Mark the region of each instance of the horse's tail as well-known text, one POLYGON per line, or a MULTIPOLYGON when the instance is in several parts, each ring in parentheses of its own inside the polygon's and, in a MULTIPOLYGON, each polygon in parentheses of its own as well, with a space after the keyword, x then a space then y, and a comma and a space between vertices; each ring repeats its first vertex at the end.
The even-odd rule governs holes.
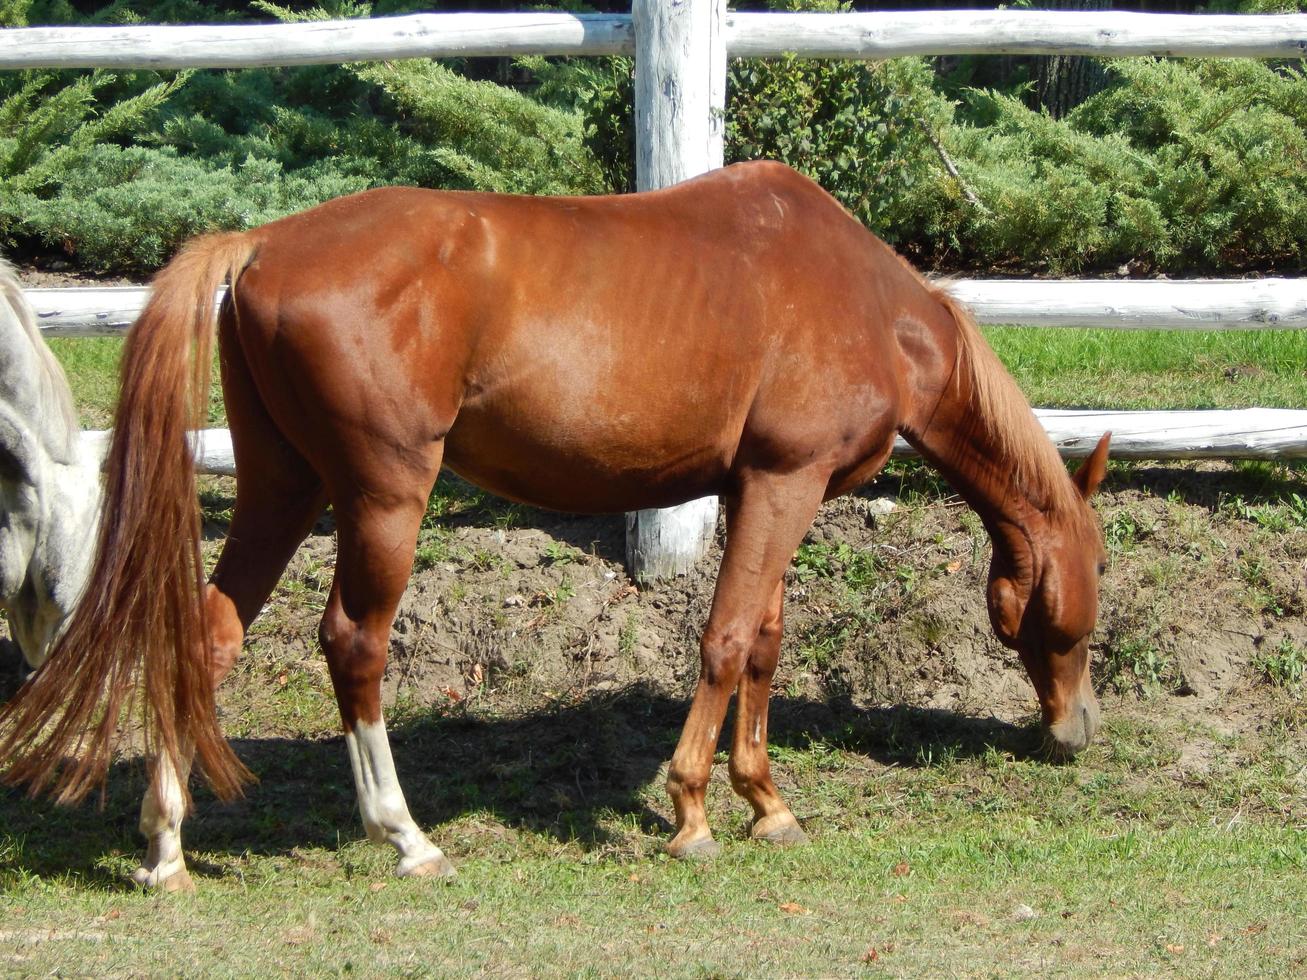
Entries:
POLYGON ((207 414, 216 289, 226 280, 233 285, 255 252, 253 237, 235 232, 198 238, 156 276, 150 301, 126 339, 121 366, 121 391, 107 460, 98 544, 84 596, 44 665, 0 711, 0 758, 6 782, 27 784, 33 794, 49 788, 59 802, 77 802, 106 777, 124 708, 139 714, 147 754, 166 758, 182 773, 192 745, 210 784, 223 799, 235 796, 249 776, 218 729, 205 616, 199 518, 189 431, 202 426, 207 414))

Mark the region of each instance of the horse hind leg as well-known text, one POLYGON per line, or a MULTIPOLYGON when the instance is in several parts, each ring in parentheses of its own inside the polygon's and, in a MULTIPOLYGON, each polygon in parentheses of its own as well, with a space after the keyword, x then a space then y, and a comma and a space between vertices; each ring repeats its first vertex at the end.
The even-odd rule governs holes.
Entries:
MULTIPOLYGON (((224 386, 238 472, 249 475, 238 483, 233 517, 223 549, 205 593, 209 651, 215 689, 228 674, 239 655, 246 631, 268 598, 298 545, 303 541, 326 503, 321 480, 299 453, 287 444, 267 415, 239 359, 223 357, 224 386)), ((185 814, 185 785, 191 768, 188 751, 180 773, 165 762, 155 764, 141 810, 139 829, 148 841, 146 860, 131 876, 140 886, 164 891, 191 890, 194 886, 186 869, 181 840, 181 827, 185 814)))
MULTIPOLYGON (((801 471, 782 475, 756 471, 741 477, 739 490, 728 500, 726 548, 707 625, 701 641, 701 671, 689 714, 669 768, 667 786, 676 814, 676 832, 667 849, 674 858, 712 856, 718 849, 707 822, 704 799, 727 703, 754 651, 769 652, 779 641, 772 612, 787 566, 820 505, 829 474, 801 471)), ((760 697, 765 706, 767 688, 749 680, 744 689, 750 718, 761 721, 758 748, 748 747, 736 764, 741 779, 732 781, 754 793, 750 800, 763 807, 765 820, 780 813, 771 800, 780 801, 768 774, 764 783, 756 781, 750 763, 760 751, 765 760, 765 714, 753 709, 760 697)), ((758 675, 766 674, 766 657, 760 657, 758 675)))
POLYGON ((778 791, 771 776, 767 747, 768 715, 771 683, 779 658, 783 628, 784 580, 775 587, 770 605, 749 654, 738 687, 734 735, 729 758, 729 771, 733 789, 751 804, 755 815, 750 834, 756 839, 785 845, 806 842, 806 836, 778 791))
POLYGON ((336 576, 319 631, 342 718, 363 823, 371 841, 391 844, 400 856, 396 870, 398 876, 451 876, 455 870, 440 849, 430 842, 410 815, 397 775, 381 709, 381 685, 393 619, 410 574, 417 535, 435 470, 428 479, 415 480, 407 493, 396 488, 406 479, 396 473, 386 474, 391 485, 384 491, 365 493, 357 488, 350 499, 334 501, 338 530, 338 552, 336 576))

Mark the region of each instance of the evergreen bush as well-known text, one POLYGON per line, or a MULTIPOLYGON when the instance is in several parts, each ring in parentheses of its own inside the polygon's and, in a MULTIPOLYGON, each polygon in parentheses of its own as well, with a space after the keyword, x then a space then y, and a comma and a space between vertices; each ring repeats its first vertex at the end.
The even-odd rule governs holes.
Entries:
MULTIPOLYGON (((973 59, 961 59, 946 76, 927 58, 870 63, 782 58, 732 61, 729 67, 726 159, 781 159, 818 180, 859 219, 927 267, 1063 274, 1115 269, 1118 265, 1179 275, 1255 270, 1303 271, 1307 226, 1307 82, 1302 63, 1128 58, 1105 63, 1107 86, 1058 120, 1027 106, 1028 81, 981 89, 968 87, 973 59)), ((194 232, 250 226, 350 191, 391 183, 532 193, 623 191, 633 188, 632 63, 626 58, 520 60, 534 82, 517 89, 469 79, 460 64, 418 61, 242 71, 0 72, 0 245, 65 254, 88 269, 137 273, 152 270, 194 232)), ((249 13, 196 0, 116 0, 85 15, 63 0, 0 0, 0 24, 215 22, 249 13)), ((287 21, 368 15, 370 5, 347 0, 298 11, 261 0, 256 9, 287 21)), ((843 10, 848 0, 770 0, 773 8, 843 10)), ((1217 0, 1237 9, 1301 8, 1307 0, 1217 0)), ((386 13, 406 12, 414 0, 384 0, 386 13)))
MULTIPOLYGON (((346 193, 386 184, 560 194, 595 192, 604 186, 600 169, 583 143, 581 114, 498 85, 470 80, 447 66, 427 60, 244 71, 150 72, 0 72, 0 242, 30 250, 63 252, 79 265, 95 271, 141 273, 157 268, 187 237, 204 231, 248 227, 346 193)), ((91 16, 94 23, 213 21, 222 17, 198 0, 119 0, 91 16)), ((1 0, 0 24, 75 22, 79 16, 62 0, 1 0)), ((288 20, 367 15, 370 7, 347 0, 332 0, 331 6, 296 12, 264 2, 261 10, 288 20)))

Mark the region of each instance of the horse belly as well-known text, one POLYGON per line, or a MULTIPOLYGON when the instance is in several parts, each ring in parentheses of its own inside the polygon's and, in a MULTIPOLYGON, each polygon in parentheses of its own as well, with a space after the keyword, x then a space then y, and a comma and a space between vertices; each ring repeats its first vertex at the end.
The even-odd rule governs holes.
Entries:
POLYGON ((578 411, 575 405, 556 404, 527 411, 502 411, 496 407, 464 406, 445 439, 445 465, 472 483, 495 494, 535 506, 571 512, 600 513, 668 506, 718 492, 729 470, 738 436, 722 411, 696 418, 660 417, 661 413, 602 410, 578 411))

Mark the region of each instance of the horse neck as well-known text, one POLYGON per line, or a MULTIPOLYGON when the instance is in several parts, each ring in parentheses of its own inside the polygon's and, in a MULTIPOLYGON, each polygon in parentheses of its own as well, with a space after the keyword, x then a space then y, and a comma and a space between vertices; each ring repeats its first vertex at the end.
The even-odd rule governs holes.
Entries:
POLYGON ((979 515, 994 543, 996 555, 1031 585, 1037 577, 1049 532, 1076 518, 1077 495, 1056 452, 1014 381, 969 322, 936 332, 936 356, 926 360, 938 366, 934 377, 921 384, 914 412, 900 428, 904 438, 930 462, 979 515))

